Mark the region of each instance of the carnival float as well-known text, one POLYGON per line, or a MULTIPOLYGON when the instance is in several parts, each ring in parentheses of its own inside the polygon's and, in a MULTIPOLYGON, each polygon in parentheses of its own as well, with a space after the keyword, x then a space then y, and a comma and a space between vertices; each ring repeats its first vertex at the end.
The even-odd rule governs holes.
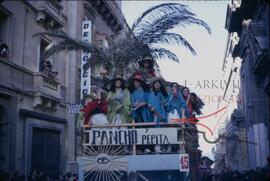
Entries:
POLYGON ((45 59, 57 52, 68 49, 82 50, 82 84, 86 86, 81 90, 81 108, 76 117, 78 147, 77 156, 79 167, 79 180, 182 180, 196 180, 199 173, 199 162, 201 154, 198 143, 197 116, 202 114, 201 110, 204 104, 200 98, 194 92, 190 92, 189 88, 162 78, 157 62, 160 59, 179 62, 178 56, 165 48, 166 44, 184 45, 192 54, 196 55, 195 51, 185 38, 179 34, 167 31, 174 28, 194 24, 203 27, 210 33, 210 28, 205 22, 197 18, 195 14, 191 12, 187 6, 176 3, 165 3, 153 7, 145 11, 134 23, 131 28, 122 32, 112 40, 110 46, 104 47, 98 47, 87 40, 89 25, 88 21, 83 22, 82 40, 74 39, 63 33, 39 33, 59 38, 45 53, 41 59, 45 59), (101 74, 98 78, 90 75, 95 69, 101 74))

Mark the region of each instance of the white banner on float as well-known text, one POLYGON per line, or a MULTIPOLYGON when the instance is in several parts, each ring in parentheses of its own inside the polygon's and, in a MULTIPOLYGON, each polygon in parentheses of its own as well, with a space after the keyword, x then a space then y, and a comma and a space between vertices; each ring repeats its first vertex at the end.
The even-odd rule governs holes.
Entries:
MULTIPOLYGON (((84 71, 83 67, 87 62, 91 55, 90 53, 86 52, 83 51, 81 55, 81 92, 81 99, 83 99, 83 96, 87 94, 90 94, 91 88, 91 69, 89 68, 88 70, 84 71)), ((82 26, 82 40, 87 42, 92 43, 92 22, 90 21, 83 21, 82 26)))
POLYGON ((177 144, 181 143, 181 140, 178 140, 178 134, 181 135, 183 134, 179 132, 180 130, 176 128, 141 128, 137 129, 97 129, 85 130, 84 142, 83 144, 84 146, 105 145, 152 145, 177 144))

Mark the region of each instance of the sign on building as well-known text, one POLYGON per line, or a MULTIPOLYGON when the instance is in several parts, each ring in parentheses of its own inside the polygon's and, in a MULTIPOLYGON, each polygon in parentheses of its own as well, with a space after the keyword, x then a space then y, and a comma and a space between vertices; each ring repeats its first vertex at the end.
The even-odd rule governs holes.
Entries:
POLYGON ((67 112, 70 114, 75 114, 80 112, 80 110, 84 107, 80 104, 67 104, 67 112))
POLYGON ((97 129, 85 130, 84 142, 83 144, 84 146, 105 145, 160 145, 173 144, 177 144, 181 143, 182 140, 177 139, 182 137, 177 135, 182 135, 181 131, 176 128, 140 128, 138 129, 97 129))
POLYGON ((188 172, 189 170, 189 155, 187 154, 180 154, 179 157, 179 168, 180 172, 188 172))
MULTIPOLYGON (((85 70, 83 68, 84 64, 86 64, 91 55, 90 54, 90 53, 83 51, 81 57, 81 99, 83 99, 83 96, 87 94, 90 94, 91 87, 91 69, 85 70)), ((82 40, 87 42, 92 43, 92 22, 90 21, 83 21, 82 26, 82 40)))

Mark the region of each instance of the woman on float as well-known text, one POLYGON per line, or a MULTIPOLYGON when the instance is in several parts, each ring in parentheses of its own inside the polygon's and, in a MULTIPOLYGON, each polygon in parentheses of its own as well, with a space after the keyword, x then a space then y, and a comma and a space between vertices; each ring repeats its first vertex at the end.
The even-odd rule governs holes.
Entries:
POLYGON ((111 124, 116 125, 120 125, 124 123, 129 123, 131 120, 130 113, 131 115, 131 107, 130 92, 126 88, 125 84, 125 80, 119 76, 117 76, 117 77, 111 80, 111 86, 107 99, 109 105, 108 108, 108 119, 111 124))
POLYGON ((188 87, 184 87, 181 92, 186 104, 188 110, 189 116, 187 117, 192 117, 193 114, 192 101, 189 88, 188 87))
POLYGON ((168 122, 171 122, 182 121, 179 119, 184 118, 188 118, 189 116, 189 112, 187 108, 186 103, 180 91, 179 90, 179 85, 175 82, 174 82, 170 84, 171 92, 168 97, 167 102, 168 120, 168 122))
POLYGON ((152 89, 149 94, 148 98, 148 102, 152 118, 152 121, 156 122, 158 126, 159 122, 167 122, 166 105, 166 100, 168 96, 166 91, 164 87, 164 82, 162 78, 158 77, 154 77, 152 80, 152 89))
POLYGON ((148 107, 148 97, 149 91, 148 93, 148 88, 147 84, 143 81, 142 76, 138 74, 132 77, 130 83, 131 102, 132 104, 132 112, 131 114, 136 123, 149 122, 150 122, 150 113, 148 107))

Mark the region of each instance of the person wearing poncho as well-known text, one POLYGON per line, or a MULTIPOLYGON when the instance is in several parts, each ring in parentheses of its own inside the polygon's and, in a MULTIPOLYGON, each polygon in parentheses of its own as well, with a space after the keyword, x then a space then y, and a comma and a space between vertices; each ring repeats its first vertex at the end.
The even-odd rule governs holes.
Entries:
POLYGON ((139 70, 137 70, 134 74, 134 76, 138 75, 142 76, 142 79, 148 84, 150 84, 152 78, 156 76, 154 68, 154 61, 152 57, 150 56, 145 56, 139 63, 139 70))
POLYGON ((167 122, 167 117, 165 105, 166 103, 167 93, 164 87, 164 82, 161 78, 157 77, 156 77, 152 79, 152 89, 148 97, 148 102, 150 109, 153 121, 157 123, 157 125, 160 121, 164 122, 167 122))
POLYGON ((84 125, 89 125, 100 126, 105 125, 108 123, 106 113, 107 115, 108 108, 107 101, 99 98, 97 94, 93 92, 90 95, 91 98, 90 101, 88 101, 87 105, 81 110, 84 114, 84 125))
POLYGON ((171 90, 171 92, 168 97, 167 104, 168 118, 168 122, 172 122, 177 119, 184 118, 188 118, 189 116, 190 115, 186 105, 186 103, 183 97, 182 96, 181 92, 179 92, 179 85, 175 82, 174 82, 170 84, 171 90))
POLYGON ((132 112, 131 114, 134 119, 136 123, 143 122, 150 122, 150 113, 148 107, 148 88, 146 84, 142 79, 142 76, 140 75, 136 75, 131 78, 130 86, 131 98, 132 108, 132 112))
POLYGON ((115 125, 119 125, 123 123, 129 123, 131 120, 130 113, 131 115, 131 105, 130 94, 128 90, 125 86, 125 80, 120 77, 117 77, 111 81, 111 87, 107 98, 108 104, 108 119, 111 124, 115 125))

